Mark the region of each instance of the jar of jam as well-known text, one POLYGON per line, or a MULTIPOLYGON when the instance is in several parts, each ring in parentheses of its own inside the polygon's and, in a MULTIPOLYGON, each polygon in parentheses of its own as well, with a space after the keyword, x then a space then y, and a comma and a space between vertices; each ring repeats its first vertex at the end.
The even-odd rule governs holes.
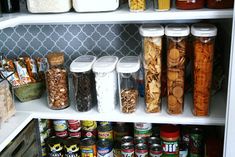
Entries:
POLYGON ((179 155, 179 142, 180 134, 179 127, 174 125, 162 125, 160 129, 160 136, 162 140, 163 153, 163 157, 178 157, 179 155))
POLYGON ((220 9, 233 8, 234 2, 234 0, 207 0, 207 7, 209 8, 216 9, 220 9))
POLYGON ((177 9, 190 10, 195 9, 199 9, 203 8, 205 4, 205 0, 176 0, 176 7, 177 9))

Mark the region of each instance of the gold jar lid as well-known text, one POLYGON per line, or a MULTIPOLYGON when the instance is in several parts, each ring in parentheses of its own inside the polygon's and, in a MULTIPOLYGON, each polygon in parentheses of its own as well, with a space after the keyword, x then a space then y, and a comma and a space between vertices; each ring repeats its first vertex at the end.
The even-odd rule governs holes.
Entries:
POLYGON ((51 66, 60 65, 64 63, 64 53, 60 52, 51 52, 53 53, 49 53, 46 57, 48 61, 48 62, 51 66))

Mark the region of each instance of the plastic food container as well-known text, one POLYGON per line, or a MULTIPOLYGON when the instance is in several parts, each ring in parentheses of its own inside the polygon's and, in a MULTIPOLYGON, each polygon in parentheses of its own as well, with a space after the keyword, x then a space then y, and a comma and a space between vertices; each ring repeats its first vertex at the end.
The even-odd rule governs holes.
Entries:
POLYGON ((129 8, 131 12, 140 12, 145 10, 146 8, 146 0, 131 0, 127 1, 129 2, 129 8))
POLYGON ((178 9, 189 10, 194 9, 198 9, 203 8, 205 4, 205 0, 177 0, 175 1, 176 5, 177 10, 178 9))
POLYGON ((46 79, 47 91, 48 105, 50 107, 48 108, 60 110, 58 109, 63 109, 69 106, 69 98, 68 79, 68 75, 67 71, 64 66, 64 54, 59 52, 52 52, 54 53, 50 53, 46 56, 48 61, 48 69, 46 72, 46 79))
POLYGON ((207 7, 209 8, 216 9, 220 9, 233 8, 234 4, 234 0, 207 0, 207 7))
POLYGON ((162 64, 161 58, 162 56, 162 37, 164 34, 164 28, 160 25, 144 25, 146 26, 141 26, 139 30, 141 35, 142 35, 143 51, 143 63, 144 67, 145 83, 145 96, 146 112, 152 113, 159 112, 160 112, 161 106, 161 84, 162 64))
POLYGON ((191 33, 194 37, 193 45, 194 49, 194 80, 193 99, 193 103, 194 105, 193 112, 195 116, 207 116, 209 113, 210 98, 210 94, 212 78, 213 66, 214 46, 215 38, 217 34, 217 29, 214 25, 206 24, 194 24, 191 28, 191 33))
POLYGON ((157 11, 165 11, 170 10, 171 4, 171 0, 153 0, 154 9, 157 11))
POLYGON ((29 12, 34 13, 55 13, 68 12, 72 7, 72 5, 71 0, 27 0, 27 7, 29 12))
POLYGON ((116 65, 118 61, 118 57, 114 56, 104 56, 95 61, 94 65, 93 63, 93 67, 92 69, 95 74, 96 89, 98 106, 98 111, 102 113, 106 113, 114 110, 115 106, 117 103, 116 96, 117 98, 117 78, 116 65))
POLYGON ((96 57, 94 56, 89 55, 85 55, 77 58, 71 63, 70 68, 71 73, 72 71, 73 79, 74 92, 75 102, 75 108, 79 111, 83 112, 85 111, 89 111, 95 104, 94 105, 96 99, 95 88, 94 75, 92 71, 92 66, 96 59, 96 57))
POLYGON ((75 10, 75 11, 80 12, 94 12, 107 11, 111 11, 116 10, 119 6, 119 0, 73 0, 73 6, 75 10))
POLYGON ((189 35, 190 31, 189 26, 181 24, 174 24, 170 25, 165 26, 165 34, 167 37, 167 102, 168 108, 167 110, 169 114, 180 114, 183 112, 184 104, 184 92, 185 66, 186 54, 187 36, 189 35))
POLYGON ((120 105, 120 110, 124 113, 131 113, 135 112, 138 102, 138 94, 139 96, 138 88, 138 84, 137 80, 140 67, 140 61, 138 57, 136 56, 128 56, 121 58, 117 64, 118 80, 119 93, 120 105))

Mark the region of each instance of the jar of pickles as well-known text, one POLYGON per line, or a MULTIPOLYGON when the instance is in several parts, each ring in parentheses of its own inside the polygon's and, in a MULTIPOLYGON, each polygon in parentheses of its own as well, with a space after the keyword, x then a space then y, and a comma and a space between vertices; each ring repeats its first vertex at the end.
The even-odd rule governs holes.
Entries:
POLYGON ((195 116, 206 116, 209 114, 210 94, 212 78, 213 65, 214 47, 215 38, 217 34, 217 29, 214 25, 208 24, 194 24, 191 28, 191 32, 194 37, 193 45, 194 49, 194 71, 193 69, 194 79, 193 99, 194 109, 193 107, 193 112, 195 116))
POLYGON ((146 0, 129 0, 129 8, 131 12, 140 12, 145 10, 146 8, 146 0))
POLYGON ((46 72, 46 80, 47 90, 48 104, 51 109, 57 109, 55 110, 62 109, 63 109, 69 106, 69 98, 68 79, 68 75, 67 71, 64 66, 64 53, 58 52, 52 52, 54 53, 50 53, 46 56, 47 58, 48 64, 48 68, 46 72))
POLYGON ((167 37, 167 102, 168 108, 167 110, 169 114, 180 114, 183 112, 184 102, 184 89, 185 67, 185 60, 186 52, 187 36, 189 35, 190 31, 189 27, 187 25, 179 24, 174 24, 170 25, 167 25, 165 29, 165 34, 167 37))
POLYGON ((121 58, 117 64, 118 80, 119 93, 120 105, 120 110, 124 113, 131 113, 135 112, 138 102, 138 98, 139 94, 138 89, 138 81, 137 83, 139 68, 140 70, 140 61, 138 57, 136 56, 127 56, 122 58, 121 58))
POLYGON ((205 4, 205 0, 177 0, 175 1, 176 5, 176 8, 179 9, 187 10, 198 9, 203 8, 205 4))
POLYGON ((95 82, 94 75, 92 71, 92 66, 96 59, 96 57, 94 56, 89 55, 85 55, 77 58, 71 63, 70 67, 70 71, 71 71, 73 76, 74 94, 76 104, 75 107, 78 111, 85 112, 83 111, 88 111, 94 106, 96 101, 95 82))
POLYGON ((92 69, 95 74, 96 89, 98 106, 98 111, 102 113, 107 113, 113 111, 117 103, 116 96, 117 98, 117 78, 116 65, 118 61, 118 57, 114 56, 104 56, 95 61, 94 65, 93 63, 93 67, 92 69))
POLYGON ((142 25, 139 30, 141 35, 142 35, 143 53, 143 64, 144 68, 145 84, 145 96, 146 112, 153 113, 160 112, 161 106, 161 84, 162 64, 162 60, 161 62, 162 54, 162 37, 164 34, 164 28, 160 25, 142 25))

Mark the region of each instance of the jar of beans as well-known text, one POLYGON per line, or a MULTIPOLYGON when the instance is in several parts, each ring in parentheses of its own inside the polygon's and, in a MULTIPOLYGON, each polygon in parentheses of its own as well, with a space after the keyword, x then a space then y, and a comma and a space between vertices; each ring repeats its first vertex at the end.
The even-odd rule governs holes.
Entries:
POLYGON ((119 89, 120 108, 123 113, 131 113, 135 112, 138 102, 138 95, 139 97, 138 88, 138 84, 137 82, 138 74, 140 67, 140 61, 138 57, 136 56, 128 56, 121 58, 117 64, 118 79, 119 89))
POLYGON ((63 109, 69 106, 69 99, 68 80, 68 75, 67 71, 64 66, 64 53, 58 52, 52 52, 54 53, 50 53, 46 56, 48 61, 48 68, 46 72, 46 78, 47 92, 48 102, 49 108, 57 110, 62 109, 63 109))
POLYGON ((79 111, 83 112, 88 111, 94 106, 96 102, 95 85, 94 75, 92 71, 92 66, 96 59, 96 57, 94 56, 89 55, 85 55, 77 58, 71 63, 70 68, 71 73, 72 71, 73 79, 73 83, 75 103, 75 108, 79 111))

